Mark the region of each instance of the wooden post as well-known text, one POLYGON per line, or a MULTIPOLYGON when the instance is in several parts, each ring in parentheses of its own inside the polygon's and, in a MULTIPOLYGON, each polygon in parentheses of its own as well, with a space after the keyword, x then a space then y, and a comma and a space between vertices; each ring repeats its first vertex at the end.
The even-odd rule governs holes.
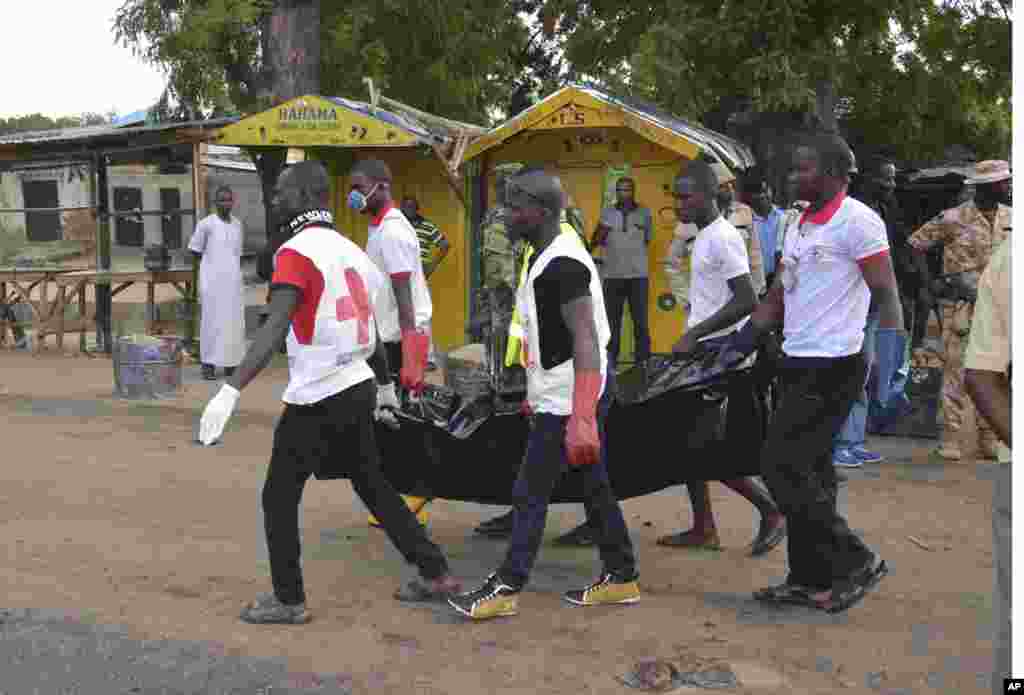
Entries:
MULTIPOLYGON (((107 159, 105 155, 98 153, 94 155, 95 183, 93 193, 98 223, 97 230, 97 269, 109 272, 111 268, 111 237, 109 207, 109 193, 107 159)), ((97 340, 106 354, 112 354, 112 299, 109 276, 105 278, 101 276, 95 281, 97 340)))

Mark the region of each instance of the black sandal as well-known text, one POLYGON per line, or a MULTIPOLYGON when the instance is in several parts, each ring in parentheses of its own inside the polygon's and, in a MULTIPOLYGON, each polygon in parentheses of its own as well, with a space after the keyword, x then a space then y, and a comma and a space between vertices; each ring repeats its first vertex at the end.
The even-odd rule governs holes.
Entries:
POLYGON ((888 572, 887 566, 884 560, 874 557, 866 567, 849 578, 838 582, 834 585, 827 600, 814 602, 815 607, 830 614, 838 614, 844 612, 862 601, 869 591, 875 587, 888 572))
POLYGON ((395 591, 394 598, 399 601, 413 603, 443 603, 458 591, 435 591, 426 583, 417 579, 409 582, 395 591))
POLYGON ((782 584, 763 588, 753 593, 753 599, 764 602, 788 605, 795 605, 814 606, 815 604, 811 598, 814 590, 804 586, 786 582, 782 584))

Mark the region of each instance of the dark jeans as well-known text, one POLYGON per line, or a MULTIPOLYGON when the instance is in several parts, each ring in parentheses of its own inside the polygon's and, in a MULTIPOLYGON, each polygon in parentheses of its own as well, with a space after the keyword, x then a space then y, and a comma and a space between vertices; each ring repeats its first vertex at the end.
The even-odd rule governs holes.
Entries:
POLYGON ((265 525, 274 593, 282 603, 292 605, 305 602, 305 595, 300 560, 301 551, 298 521, 298 508, 306 481, 315 473, 319 478, 348 476, 357 495, 380 522, 388 537, 407 561, 416 565, 424 579, 434 579, 448 573, 447 562, 440 548, 434 544, 382 472, 372 416, 376 395, 375 381, 369 380, 313 405, 287 405, 275 431, 272 457, 262 495, 265 525))
POLYGON ((388 367, 393 379, 397 382, 398 380, 402 364, 402 349, 401 342, 384 342, 385 351, 388 361, 388 367))
POLYGON ((853 532, 837 510, 837 481, 832 462, 832 442, 864 385, 866 367, 863 354, 840 358, 784 358, 781 372, 782 396, 762 453, 763 478, 787 521, 789 582, 823 591, 860 569, 871 558, 871 551, 853 532))
POLYGON ((621 329, 625 304, 628 300, 630 312, 634 326, 634 339, 635 343, 634 358, 636 362, 645 362, 650 356, 650 336, 648 324, 648 295, 649 283, 648 278, 629 278, 627 279, 604 279, 603 284, 604 298, 611 332, 609 352, 612 367, 617 366, 621 339, 621 329))
MULTIPOLYGON (((568 417, 546 414, 535 414, 532 419, 526 452, 513 490, 514 520, 512 535, 505 559, 498 573, 505 582, 521 587, 527 583, 542 541, 550 498, 557 482, 568 467, 564 443, 568 417)), ((612 376, 598 406, 598 427, 602 446, 598 464, 580 467, 574 474, 584 475, 584 503, 588 525, 596 532, 598 548, 605 570, 623 578, 632 578, 635 574, 635 556, 621 509, 608 478, 605 454, 607 450, 604 425, 613 390, 612 376)))

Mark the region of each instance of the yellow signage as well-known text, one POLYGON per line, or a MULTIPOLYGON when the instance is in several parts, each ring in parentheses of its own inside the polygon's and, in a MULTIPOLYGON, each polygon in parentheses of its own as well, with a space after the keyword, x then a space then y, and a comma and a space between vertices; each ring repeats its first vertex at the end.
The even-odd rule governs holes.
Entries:
POLYGON ((216 140, 218 144, 240 146, 335 147, 408 147, 420 144, 420 137, 398 125, 352 109, 319 96, 304 96, 286 102, 266 111, 248 117, 219 131, 216 140))
POLYGON ((623 123, 619 112, 605 109, 596 109, 580 106, 574 103, 570 103, 536 123, 530 130, 562 129, 568 128, 621 127, 623 123))
MULTIPOLYGON (((698 144, 663 125, 633 114, 623 107, 602 100, 573 86, 568 86, 496 129, 473 141, 464 154, 463 161, 468 161, 499 145, 518 133, 525 131, 573 129, 591 129, 625 127, 645 138, 671 151, 688 158, 695 158, 702 151, 698 144)), ((591 131, 584 135, 589 138, 595 137, 591 131)))

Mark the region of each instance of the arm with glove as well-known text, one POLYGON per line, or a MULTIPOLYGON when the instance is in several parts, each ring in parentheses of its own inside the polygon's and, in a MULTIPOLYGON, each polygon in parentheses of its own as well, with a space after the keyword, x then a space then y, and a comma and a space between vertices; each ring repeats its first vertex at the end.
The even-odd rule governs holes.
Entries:
POLYGON ((400 385, 414 393, 419 393, 424 387, 424 376, 429 356, 430 339, 426 332, 416 327, 415 312, 411 283, 411 275, 407 273, 398 273, 391 276, 392 283, 397 303, 401 333, 402 361, 400 372, 400 385))
POLYGON ((200 423, 199 440, 203 445, 210 446, 218 441, 239 400, 241 390, 265 368, 288 333, 292 314, 299 303, 301 291, 298 287, 280 285, 273 288, 270 301, 268 320, 261 328, 238 369, 226 382, 204 410, 200 423))
POLYGON ((905 415, 909 408, 909 403, 898 384, 899 378, 898 373, 904 363, 907 339, 892 261, 888 252, 874 256, 860 263, 862 275, 871 292, 872 301, 879 309, 879 327, 876 333, 876 360, 878 375, 876 391, 870 399, 869 413, 876 424, 883 425, 905 415))
POLYGON ((596 326, 594 319, 594 307, 592 297, 588 294, 561 305, 562 316, 573 337, 573 363, 574 367, 573 408, 566 427, 565 446, 569 464, 573 466, 593 465, 598 462, 600 454, 600 441, 597 422, 597 409, 603 386, 596 326))
POLYGON ((367 361, 374 373, 377 386, 377 393, 376 406, 374 412, 374 419, 383 422, 393 429, 397 429, 400 425, 394 413, 401 408, 394 383, 391 377, 390 367, 388 363, 386 351, 383 343, 378 335, 374 352, 367 361))

